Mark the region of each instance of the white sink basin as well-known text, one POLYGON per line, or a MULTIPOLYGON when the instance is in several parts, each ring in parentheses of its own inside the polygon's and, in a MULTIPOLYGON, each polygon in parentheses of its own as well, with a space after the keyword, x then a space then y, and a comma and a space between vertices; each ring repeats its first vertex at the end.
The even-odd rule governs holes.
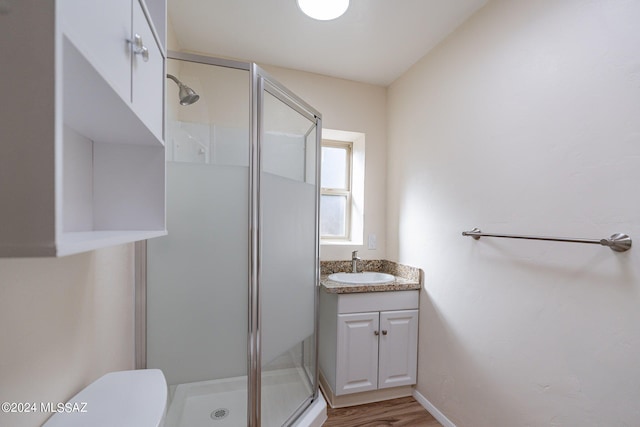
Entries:
POLYGON ((395 279, 393 275, 377 272, 348 273, 344 272, 330 274, 327 279, 337 282, 348 284, 377 284, 393 282, 395 279))

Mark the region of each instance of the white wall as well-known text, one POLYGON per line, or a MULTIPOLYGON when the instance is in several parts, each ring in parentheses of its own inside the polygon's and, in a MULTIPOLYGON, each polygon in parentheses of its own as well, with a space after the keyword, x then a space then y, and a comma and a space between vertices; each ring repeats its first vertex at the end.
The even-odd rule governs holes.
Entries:
POLYGON ((281 83, 312 106, 322 114, 323 128, 364 133, 366 137, 365 193, 364 198, 364 245, 321 245, 320 257, 324 260, 345 260, 351 258, 351 251, 359 249, 361 257, 367 259, 384 259, 386 255, 386 199, 385 195, 387 122, 386 115, 386 88, 377 86, 305 72, 265 65, 262 67, 281 83), (366 244, 369 233, 377 234, 377 250, 368 250, 366 244))
MULTIPOLYGON (((64 402, 94 380, 107 372, 134 368, 134 278, 133 245, 129 244, 61 258, 39 259, 0 259, 0 381, 0 402, 64 402)), ((37 412, 29 414, 8 414, 0 412, 0 426, 31 427, 40 426, 50 414, 37 412)))
POLYGON ((640 242, 640 200, 636 196, 640 173, 640 59, 639 2, 563 0, 491 2, 389 88, 388 195, 388 257, 425 269, 425 284, 421 305, 418 391, 458 426, 640 426, 640 371, 637 366, 640 347, 640 247, 620 255, 600 246, 483 238, 478 242, 459 234, 477 225, 485 231, 599 238, 624 231, 640 242))

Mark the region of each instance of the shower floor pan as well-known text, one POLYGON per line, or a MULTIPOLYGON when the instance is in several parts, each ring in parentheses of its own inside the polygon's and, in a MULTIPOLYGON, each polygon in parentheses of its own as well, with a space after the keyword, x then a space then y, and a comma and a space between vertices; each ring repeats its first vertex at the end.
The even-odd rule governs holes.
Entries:
MULTIPOLYGON (((246 425, 247 419, 247 376, 182 384, 175 386, 172 402, 169 406, 165 423, 165 427, 237 427, 246 425)), ((266 427, 279 426, 291 415, 306 396, 311 395, 311 389, 302 371, 297 368, 289 368, 263 373, 262 378, 262 425, 266 427)))

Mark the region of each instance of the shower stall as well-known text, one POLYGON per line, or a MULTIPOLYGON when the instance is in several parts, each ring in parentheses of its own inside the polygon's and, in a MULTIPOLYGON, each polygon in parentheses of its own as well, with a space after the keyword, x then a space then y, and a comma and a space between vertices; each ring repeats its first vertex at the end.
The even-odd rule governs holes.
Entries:
POLYGON ((162 369, 170 388, 165 427, 285 426, 317 424, 309 414, 325 403, 318 391, 317 347, 318 255, 319 159, 321 115, 254 63, 246 63, 169 51, 166 109, 167 126, 166 145, 167 235, 137 245, 137 318, 136 323, 137 366, 162 369))

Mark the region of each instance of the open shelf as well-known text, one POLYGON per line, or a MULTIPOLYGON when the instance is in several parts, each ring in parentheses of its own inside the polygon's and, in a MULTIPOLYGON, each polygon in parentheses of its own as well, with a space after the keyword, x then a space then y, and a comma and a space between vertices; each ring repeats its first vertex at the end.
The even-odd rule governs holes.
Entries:
POLYGON ((167 231, 151 230, 112 230, 108 231, 70 232, 65 232, 58 240, 56 255, 61 256, 69 255, 106 247, 163 236, 167 234, 167 231))

